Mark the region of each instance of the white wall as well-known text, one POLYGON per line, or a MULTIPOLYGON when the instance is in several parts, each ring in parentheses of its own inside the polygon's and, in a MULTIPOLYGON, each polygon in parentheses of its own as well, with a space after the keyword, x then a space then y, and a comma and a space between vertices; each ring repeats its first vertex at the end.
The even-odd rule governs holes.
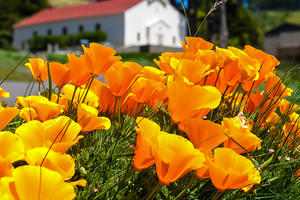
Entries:
POLYGON ((144 45, 150 44, 153 45, 160 45, 159 40, 161 40, 161 45, 171 47, 181 47, 180 41, 184 41, 184 38, 186 34, 186 27, 185 18, 169 3, 163 4, 162 1, 156 0, 144 0, 144 1, 127 10, 125 13, 125 46, 144 45), (140 35, 140 40, 138 40, 137 36, 138 32, 140 35), (173 38, 176 38, 174 43, 173 38), (161 39, 158 37, 162 37, 161 39))
MULTIPOLYGON (((22 50, 22 41, 26 41, 32 37, 35 30, 39 35, 47 35, 47 30, 50 29, 52 30, 52 35, 62 35, 62 31, 63 27, 67 27, 68 31, 68 34, 77 33, 79 32, 78 27, 83 24, 84 28, 84 31, 94 31, 96 22, 101 24, 101 30, 107 33, 107 42, 111 43, 114 45, 119 46, 124 44, 124 14, 119 14, 117 15, 103 16, 79 19, 75 19, 63 21, 54 22, 50 23, 24 27, 18 28, 14 30, 13 41, 13 47, 17 49, 22 50)), ((28 50, 27 47, 23 50, 28 50)))

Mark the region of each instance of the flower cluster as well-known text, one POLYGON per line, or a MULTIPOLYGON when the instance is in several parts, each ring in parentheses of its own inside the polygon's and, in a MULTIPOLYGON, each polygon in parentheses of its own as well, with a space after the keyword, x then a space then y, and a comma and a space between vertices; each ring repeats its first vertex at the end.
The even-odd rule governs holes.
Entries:
MULTIPOLYGON (((0 107, 0 130, 10 130, 10 122, 15 118, 21 122, 14 132, 6 131, 0 132, 0 143, 2 147, 0 151, 0 199, 71 199, 75 198, 74 185, 86 185, 85 180, 69 181, 75 174, 74 158, 65 152, 87 134, 95 130, 108 130, 114 122, 118 128, 122 128, 121 116, 126 115, 136 119, 136 143, 134 149, 133 164, 136 170, 143 170, 154 165, 160 182, 167 185, 176 181, 191 171, 200 179, 210 178, 214 186, 219 190, 240 189, 247 191, 261 182, 260 172, 252 162, 250 153, 261 148, 263 142, 257 135, 257 130, 270 129, 284 116, 290 117, 284 125, 281 142, 278 146, 286 146, 293 150, 299 147, 300 132, 299 107, 283 98, 292 95, 292 90, 286 87, 281 79, 276 74, 275 67, 280 64, 276 58, 250 46, 246 46, 243 50, 232 47, 222 49, 200 38, 186 37, 186 44, 182 43, 184 52, 163 52, 155 62, 159 68, 151 66, 142 66, 134 62, 123 62, 113 49, 92 42, 89 47, 83 47, 84 54, 79 56, 68 54, 68 63, 47 62, 39 58, 32 58, 25 64, 41 87, 49 77, 49 88, 37 96, 17 97, 16 107, 0 107), (164 112, 169 116, 177 131, 163 131, 164 127, 154 122, 155 113, 164 112), (104 76, 106 83, 95 79, 99 76, 104 76), (145 117, 147 111, 151 110, 154 115, 145 117), (52 89, 52 80, 57 88, 52 89), (119 122, 114 121, 117 117, 119 122)), ((9 97, 9 93, 0 88, 0 98, 9 97)))

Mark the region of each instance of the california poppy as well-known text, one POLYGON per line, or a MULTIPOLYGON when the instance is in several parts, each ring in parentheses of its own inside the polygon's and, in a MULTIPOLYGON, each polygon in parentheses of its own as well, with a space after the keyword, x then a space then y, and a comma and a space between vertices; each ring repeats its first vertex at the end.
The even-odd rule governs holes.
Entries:
POLYGON ((10 132, 6 131, 2 132, 0 132, 0 147, 1 145, 0 154, 0 158, 4 158, 12 163, 21 159, 24 157, 24 146, 22 140, 16 135, 10 132))
POLYGON ((212 182, 217 189, 223 191, 229 189, 238 189, 247 187, 248 188, 254 185, 260 183, 261 179, 259 171, 255 168, 253 163, 248 159, 238 154, 231 149, 227 148, 216 148, 214 151, 214 159, 212 160, 208 159, 207 163, 209 168, 209 172, 212 182))
POLYGON ((98 117, 98 110, 92 107, 85 104, 80 104, 78 105, 77 114, 77 120, 79 124, 80 124, 82 128, 82 132, 86 132, 94 130, 104 129, 106 130, 110 128, 111 124, 109 119, 105 117, 98 117))
POLYGON ((261 148, 261 141, 257 136, 250 132, 250 128, 238 117, 234 117, 236 118, 223 118, 222 126, 226 129, 227 136, 231 137, 229 138, 225 141, 224 142, 224 147, 227 147, 232 149, 239 154, 256 150, 261 148))
POLYGON ((145 78, 143 77, 139 77, 132 85, 132 91, 131 91, 135 96, 135 101, 139 103, 142 103, 148 101, 157 90, 159 90, 165 86, 162 82, 150 79, 145 78))
POLYGON ((52 146, 51 150, 58 152, 65 153, 69 147, 78 142, 83 136, 78 135, 81 130, 82 129, 80 125, 69 118, 65 116, 61 116, 56 119, 49 120, 42 123, 40 121, 34 120, 21 125, 16 129, 16 133, 22 140, 24 144, 25 151, 37 147, 44 147, 49 148, 52 146))
POLYGON ((116 62, 120 60, 122 58, 119 56, 113 56, 117 53, 116 52, 115 50, 109 47, 106 47, 100 44, 96 43, 90 43, 89 48, 88 48, 83 45, 82 46, 84 51, 88 69, 89 73, 93 75, 94 76, 98 76, 102 74, 108 69, 116 62))
POLYGON ((66 67, 70 69, 70 81, 73 85, 78 86, 80 86, 86 84, 89 80, 91 76, 88 69, 88 65, 86 61, 86 59, 84 55, 82 55, 79 57, 78 57, 73 54, 67 54, 68 60, 69 60, 67 64, 66 62, 66 67))
POLYGON ((200 150, 202 152, 207 155, 211 155, 212 151, 212 149, 223 143, 228 137, 224 134, 225 129, 220 125, 208 120, 204 120, 200 118, 189 118, 179 123, 179 128, 185 132, 190 140, 196 148, 200 150))
POLYGON ((77 89, 74 85, 68 84, 66 84, 63 88, 63 92, 62 96, 70 100, 70 102, 73 98, 73 103, 77 103, 76 104, 80 103, 84 103, 95 108, 97 108, 99 105, 98 100, 98 96, 91 90, 83 89, 79 87, 77 89), (86 93, 87 91, 87 95, 86 93), (85 100, 84 98, 85 96, 85 100))
POLYGON ((161 183, 168 184, 175 181, 187 173, 192 170, 197 169, 202 167, 205 160, 204 154, 197 150, 190 141, 183 137, 178 135, 161 132, 157 137, 157 145, 154 152, 155 156, 155 161, 157 174, 161 183))
POLYGON ((5 127, 6 127, 8 123, 20 113, 20 110, 14 107, 2 107, 1 101, 0 103, 0 130, 1 130, 5 127))
POLYGON ((75 165, 74 160, 70 155, 57 152, 55 152, 45 147, 39 147, 28 150, 25 157, 25 160, 29 165, 38 166, 42 165, 44 167, 57 172, 62 176, 64 180, 68 180, 73 177, 73 176, 75 172, 75 165))
POLYGON ((169 111, 172 118, 175 122, 179 122, 184 120, 190 117, 192 117, 198 114, 202 111, 206 112, 202 113, 203 117, 206 115, 207 111, 206 109, 212 109, 216 108, 219 104, 221 99, 221 94, 215 87, 211 86, 204 86, 202 87, 198 85, 190 85, 186 83, 177 81, 175 82, 169 82, 167 86, 168 90, 168 96, 169 100, 168 105, 169 111))
POLYGON ((48 100, 48 98, 41 96, 31 96, 23 97, 19 96, 17 97, 18 101, 17 103, 21 105, 25 108, 29 108, 30 109, 25 109, 22 113, 21 118, 23 115, 25 120, 29 120, 36 119, 36 115, 38 116, 38 120, 45 121, 51 119, 60 115, 63 111, 64 106, 55 103, 48 100), (34 109, 35 113, 31 111, 34 109))
POLYGON ((41 83, 48 79, 48 71, 47 66, 48 64, 43 59, 39 58, 29 58, 29 63, 26 63, 25 65, 31 72, 33 76, 36 80, 37 82, 41 83))
POLYGON ((211 43, 199 37, 185 37, 186 43, 188 44, 183 44, 185 43, 181 42, 183 48, 185 52, 197 53, 197 52, 199 49, 204 50, 208 50, 213 48, 211 47, 215 46, 211 43))
POLYGON ((0 99, 3 98, 9 98, 10 97, 10 93, 6 91, 2 88, 0 86, 0 99))
POLYGON ((138 125, 137 130, 136 130, 138 134, 136 142, 136 146, 134 148, 135 155, 134 156, 134 162, 133 162, 136 169, 139 170, 149 167, 155 163, 154 155, 153 150, 153 146, 157 144, 157 135, 159 134, 160 130, 160 129, 159 125, 152 121, 146 118, 138 117, 136 121, 138 125))
POLYGON ((109 86, 110 91, 116 96, 120 97, 121 96, 129 89, 138 76, 139 73, 142 69, 142 67, 136 63, 130 62, 126 62, 124 63, 119 61, 115 63, 112 67, 107 70, 104 75, 106 79, 109 86))
POLYGON ((70 66, 66 65, 56 62, 50 62, 49 65, 50 69, 51 77, 53 81, 58 88, 61 88, 69 82, 71 78, 70 75, 71 72, 69 67, 70 66))
POLYGON ((29 200, 36 200, 41 199, 45 200, 60 199, 70 200, 75 198, 76 194, 75 194, 73 186, 69 183, 65 182, 62 176, 57 172, 51 170, 44 167, 36 166, 30 166, 22 166, 17 168, 13 171, 14 185, 17 196, 16 198, 20 199, 29 200))

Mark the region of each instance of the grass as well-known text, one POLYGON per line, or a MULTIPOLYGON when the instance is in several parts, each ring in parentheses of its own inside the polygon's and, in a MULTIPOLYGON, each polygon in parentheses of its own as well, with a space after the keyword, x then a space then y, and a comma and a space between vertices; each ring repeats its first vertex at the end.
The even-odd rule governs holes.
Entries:
POLYGON ((17 81, 28 81, 31 79, 31 75, 27 69, 24 65, 27 61, 27 59, 22 62, 21 61, 26 57, 26 54, 24 53, 19 52, 15 51, 1 50, 0 48, 0 61, 1 59, 0 66, 0 80, 3 80, 10 71, 20 62, 21 62, 18 68, 17 67, 16 71, 9 76, 8 80, 17 81))
POLYGON ((300 11, 287 11, 281 10, 283 11, 277 10, 275 11, 270 10, 266 11, 252 12, 256 22, 257 22, 264 32, 267 32, 278 26, 282 24, 287 23, 293 24, 300 25, 300 20, 299 22, 300 15, 300 11), (260 20, 263 19, 265 20, 260 20))

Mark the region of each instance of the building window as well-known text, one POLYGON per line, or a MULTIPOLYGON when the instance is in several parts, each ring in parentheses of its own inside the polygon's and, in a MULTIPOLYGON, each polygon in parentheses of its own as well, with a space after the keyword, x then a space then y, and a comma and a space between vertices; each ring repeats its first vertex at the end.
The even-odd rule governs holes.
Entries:
POLYGON ((47 35, 52 35, 52 30, 50 29, 47 30, 47 35))
POLYGON ((137 41, 140 41, 141 37, 140 33, 137 33, 137 41))
POLYGON ((174 46, 176 43, 176 38, 177 37, 173 36, 173 42, 174 46))
POLYGON ((96 24, 95 25, 95 30, 97 31, 101 30, 101 25, 102 24, 98 23, 96 24))
POLYGON ((63 27, 62 29, 62 33, 63 35, 67 35, 68 34, 68 30, 67 27, 63 27))
POLYGON ((79 25, 79 29, 78 27, 79 32, 83 32, 84 30, 84 26, 83 25, 79 25))
POLYGON ((26 46, 26 42, 24 41, 22 41, 21 44, 21 50, 25 50, 26 46))
POLYGON ((34 37, 38 35, 37 31, 33 31, 33 35, 34 37))

